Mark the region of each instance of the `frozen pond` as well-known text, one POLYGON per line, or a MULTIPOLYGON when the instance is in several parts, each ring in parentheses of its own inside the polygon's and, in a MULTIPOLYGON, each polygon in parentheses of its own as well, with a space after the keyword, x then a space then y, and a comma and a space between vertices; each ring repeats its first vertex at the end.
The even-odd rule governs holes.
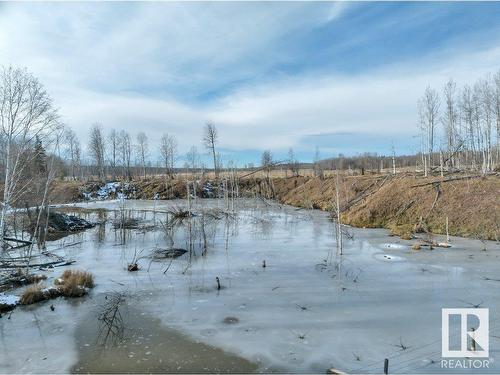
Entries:
MULTIPOLYGON (((334 367, 347 372, 378 373, 382 371, 384 358, 390 358, 390 373, 429 373, 458 371, 441 368, 441 309, 477 305, 490 309, 490 359, 496 359, 500 347, 498 318, 500 277, 500 249, 497 243, 451 238, 452 248, 412 251, 411 242, 388 236, 387 231, 348 228, 353 238, 344 240, 344 256, 337 255, 334 226, 325 212, 304 210, 262 201, 238 200, 232 215, 226 215, 212 209, 223 203, 212 200, 196 200, 192 211, 201 215, 169 225, 169 209, 187 206, 185 201, 126 201, 124 205, 116 201, 81 204, 77 214, 102 223, 95 228, 50 243, 48 250, 77 262, 71 267, 91 271, 97 284, 88 297, 72 300, 58 299, 18 309, 0 319, 0 372, 243 372, 325 373, 326 368, 334 367), (109 330, 96 318, 118 298, 121 323, 109 330), (152 259, 153 250, 173 248, 190 250, 176 259, 152 259), (115 222, 123 217, 140 219, 135 229, 120 229, 115 222), (127 272, 127 264, 138 258, 139 272, 127 272), (221 289, 217 288, 216 278, 220 279, 221 289)), ((480 372, 500 373, 500 365, 491 360, 490 367, 480 372)), ((61 273, 59 269, 48 275, 47 286, 61 273)))

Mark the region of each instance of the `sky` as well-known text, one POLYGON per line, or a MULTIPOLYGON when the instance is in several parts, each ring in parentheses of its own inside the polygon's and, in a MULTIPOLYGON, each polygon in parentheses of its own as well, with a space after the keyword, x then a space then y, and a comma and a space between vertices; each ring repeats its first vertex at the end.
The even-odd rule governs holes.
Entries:
POLYGON ((440 91, 450 77, 461 86, 500 69, 500 3, 456 2, 99 2, 2 3, 0 7, 0 64, 27 67, 45 86, 58 108, 64 123, 73 128, 85 146, 90 125, 99 122, 106 133, 113 129, 125 129, 133 135, 142 130, 149 136, 152 160, 157 157, 158 140, 164 132, 177 137, 181 155, 194 145, 203 153, 202 137, 204 124, 210 120, 218 127, 219 147, 225 162, 232 160, 242 165, 249 162, 258 163, 263 150, 271 149, 276 159, 284 158, 291 146, 302 161, 311 161, 317 146, 323 159, 337 154, 354 155, 364 152, 390 153, 393 143, 398 154, 418 152, 417 127, 417 102, 428 84, 440 91))

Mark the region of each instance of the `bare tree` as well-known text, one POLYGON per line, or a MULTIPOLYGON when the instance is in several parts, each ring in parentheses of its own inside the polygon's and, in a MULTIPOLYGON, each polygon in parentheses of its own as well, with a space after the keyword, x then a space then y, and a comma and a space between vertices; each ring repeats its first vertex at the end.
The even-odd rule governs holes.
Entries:
POLYGON ((270 150, 264 150, 261 156, 261 165, 264 167, 269 167, 271 166, 273 162, 273 158, 272 154, 270 150))
POLYGON ((139 161, 141 165, 143 174, 143 177, 146 177, 146 170, 147 160, 149 155, 148 144, 148 139, 145 133, 143 132, 139 132, 137 136, 137 149, 139 161))
POLYGON ((118 155, 118 134, 116 130, 112 129, 108 135, 109 155, 110 164, 112 176, 112 180, 116 179, 116 170, 118 155))
POLYGON ((500 70, 494 75, 494 101, 495 109, 496 129, 496 163, 500 163, 500 70))
POLYGON ((80 143, 75 133, 72 129, 66 129, 64 136, 64 138, 66 145, 66 153, 70 162, 70 172, 72 179, 76 179, 80 176, 81 170, 80 172, 81 162, 81 156, 80 143))
POLYGON ((461 120, 462 124, 462 132, 464 135, 466 140, 465 142, 465 146, 468 151, 465 156, 465 164, 471 163, 472 167, 475 168, 475 156, 477 148, 476 149, 474 120, 475 116, 473 94, 472 90, 469 86, 465 86, 462 92, 460 104, 461 120))
POLYGON ((482 107, 483 119, 481 128, 483 147, 483 158, 482 171, 485 173, 492 170, 492 166, 493 162, 492 157, 492 146, 493 142, 492 137, 493 124, 495 119, 494 110, 495 103, 494 102, 494 89, 490 79, 485 79, 480 81, 481 103, 482 107))
POLYGON ((299 174, 299 167, 300 169, 299 163, 296 158, 293 148, 290 148, 288 152, 288 162, 291 170, 293 174, 293 176, 298 176, 299 174))
POLYGON ((451 79, 445 84, 444 91, 445 104, 446 106, 442 121, 443 125, 449 162, 453 168, 456 164, 454 154, 459 143, 457 127, 458 111, 456 101, 456 83, 451 79))
POLYGON ((315 151, 313 163, 314 175, 317 177, 323 178, 324 174, 323 168, 321 164, 321 159, 320 150, 318 146, 316 146, 315 151))
POLYGON ((123 176, 127 178, 129 181, 132 179, 131 170, 131 162, 132 150, 131 139, 129 133, 122 129, 119 134, 118 150, 119 150, 120 159, 123 169, 123 176))
POLYGON ((393 141, 391 141, 391 145, 392 163, 392 172, 394 176, 396 173, 396 155, 395 146, 393 141))
POLYGON ((104 159, 105 151, 105 145, 101 124, 95 123, 92 127, 90 132, 88 150, 91 157, 97 170, 98 177, 101 181, 105 179, 105 173, 104 169, 105 165, 105 157, 104 159))
POLYGON ((216 146, 218 142, 218 134, 217 130, 215 126, 212 122, 207 122, 205 128, 203 140, 204 144, 207 149, 212 155, 213 159, 214 171, 216 179, 218 179, 219 175, 217 159, 216 146))
POLYGON ((420 124, 424 141, 424 149, 427 153, 427 157, 424 168, 427 172, 427 167, 430 167, 433 162, 433 156, 435 140, 435 133, 440 104, 438 93, 430 87, 427 87, 423 96, 419 103, 420 124))
POLYGON ((53 106, 51 98, 37 79, 25 69, 9 67, 1 70, 0 75, 0 120, 2 144, 2 159, 4 163, 3 200, 1 204, 0 229, 0 238, 3 249, 5 245, 4 238, 6 223, 6 213, 10 206, 15 203, 20 191, 28 189, 30 181, 22 181, 34 158, 38 154, 31 152, 37 139, 49 141, 50 137, 60 128, 57 111, 53 106))
POLYGON ((177 143, 176 139, 172 136, 165 133, 161 138, 160 145, 160 154, 162 158, 163 164, 164 167, 168 176, 173 177, 174 175, 174 168, 175 160, 177 149, 177 143))
POLYGON ((268 179, 269 177, 270 171, 273 164, 273 158, 272 154, 270 150, 264 150, 261 156, 261 162, 262 168, 263 166, 266 171, 268 179))
POLYGON ((192 173, 195 173, 198 168, 200 164, 200 158, 196 147, 192 146, 186 155, 186 167, 190 169, 192 173))

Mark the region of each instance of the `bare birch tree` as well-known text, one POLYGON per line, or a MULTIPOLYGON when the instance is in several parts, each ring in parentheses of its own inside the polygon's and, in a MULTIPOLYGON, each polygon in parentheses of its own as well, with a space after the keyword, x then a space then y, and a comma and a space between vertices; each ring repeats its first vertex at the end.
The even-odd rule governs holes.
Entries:
POLYGON ((436 124, 438 119, 440 103, 438 93, 430 87, 427 87, 424 94, 419 103, 419 112, 421 117, 420 124, 422 128, 422 132, 425 137, 425 146, 427 154, 427 159, 426 163, 429 168, 433 162, 433 156, 435 141, 436 124))
POLYGON ((318 146, 316 146, 315 149, 315 151, 313 163, 313 168, 315 176, 318 177, 323 178, 323 168, 321 164, 321 159, 320 150, 318 146))
POLYGON ((197 148, 194 146, 192 146, 186 155, 186 162, 187 168, 191 169, 191 173, 195 173, 198 168, 200 164, 200 157, 197 148))
POLYGON ((81 158, 80 143, 75 133, 72 129, 66 129, 64 136, 64 140, 66 145, 66 152, 70 165, 70 170, 71 178, 74 180, 80 177, 81 171, 80 172, 81 162, 81 158))
POLYGON ((216 146, 218 142, 218 134, 217 130, 215 126, 212 122, 207 122, 205 128, 203 140, 205 146, 212 156, 213 160, 214 172, 217 180, 219 176, 219 171, 217 160, 216 146))
POLYGON ((465 140, 465 146, 467 151, 465 155, 465 165, 470 164, 474 169, 475 167, 476 144, 475 137, 474 114, 475 114, 473 101, 473 94, 472 90, 469 86, 465 86, 462 92, 460 104, 461 119, 462 125, 462 134, 464 134, 465 140))
POLYGON ((293 148, 290 148, 288 152, 288 162, 293 175, 295 177, 299 175, 299 171, 300 167, 298 160, 296 158, 293 148))
POLYGON ((52 100, 40 82, 30 73, 25 69, 8 67, 2 69, 0 73, 0 127, 3 146, 1 151, 4 164, 4 174, 3 199, 1 203, 0 226, 0 240, 3 249, 5 245, 4 238, 6 226, 6 215, 9 208, 15 201, 19 191, 27 189, 30 181, 23 181, 22 187, 20 183, 30 166, 33 158, 37 154, 31 152, 36 140, 47 140, 60 126, 57 111, 53 106, 52 100))
POLYGON ((496 160, 497 166, 500 161, 500 69, 494 76, 494 99, 495 111, 496 131, 496 160))
POLYGON ((131 143, 131 139, 129 133, 124 130, 119 132, 119 137, 118 147, 119 151, 120 159, 123 169, 123 176, 129 181, 132 179, 131 168, 132 146, 131 143))
POLYGON ((116 179, 116 171, 118 155, 118 134, 116 130, 112 129, 109 134, 108 137, 109 155, 110 167, 112 175, 112 180, 116 179))
POLYGON ((97 175, 100 180, 105 180, 105 143, 102 131, 102 127, 99 123, 95 123, 92 127, 90 131, 88 148, 89 154, 97 170, 97 175))
POLYGON ((177 143, 176 139, 172 136, 168 134, 164 134, 161 138, 160 143, 160 153, 164 167, 168 176, 173 177, 174 175, 174 168, 175 160, 177 149, 177 143))
POLYGON ((485 79, 480 81, 481 103, 483 116, 483 120, 481 125, 481 129, 483 146, 483 158, 482 169, 483 173, 491 171, 493 162, 492 159, 492 131, 494 120, 494 92, 490 79, 485 79))
POLYGON ((273 164, 273 158, 272 154, 270 150, 264 150, 261 156, 261 165, 266 171, 268 179, 269 177, 270 171, 273 164))
POLYGON ((446 143, 446 148, 448 155, 449 161, 452 167, 456 166, 454 155, 456 149, 459 143, 457 128, 458 112, 456 101, 456 84, 451 78, 445 85, 444 90, 445 106, 445 111, 442 120, 446 143))
MULTIPOLYGON (((456 84, 451 80, 446 83, 443 92, 445 105, 444 112, 441 117, 443 126, 443 144, 446 149, 446 154, 440 154, 441 164, 448 164, 455 168, 462 168, 461 162, 467 169, 480 170, 484 174, 488 173, 496 168, 500 158, 500 71, 493 76, 489 75, 475 82, 472 86, 466 85, 457 96, 456 84)), ((435 137, 434 126, 436 117, 439 112, 439 98, 434 90, 428 87, 423 97, 419 102, 419 114, 422 139, 422 148, 424 167, 425 171, 432 160, 435 137)), ((444 165, 441 165, 441 173, 443 174, 444 165)))
POLYGON ((137 148, 138 158, 141 165, 143 178, 144 177, 146 177, 146 170, 147 162, 149 155, 148 139, 145 133, 143 132, 139 132, 136 139, 137 141, 137 148))

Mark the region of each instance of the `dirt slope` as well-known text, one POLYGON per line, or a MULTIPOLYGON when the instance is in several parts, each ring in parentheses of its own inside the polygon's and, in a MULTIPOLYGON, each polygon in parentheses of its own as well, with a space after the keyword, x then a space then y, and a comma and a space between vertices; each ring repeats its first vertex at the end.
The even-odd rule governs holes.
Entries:
MULTIPOLYGON (((441 234, 446 234, 446 216, 448 221, 450 235, 498 240, 500 235, 500 179, 497 175, 484 178, 465 179, 432 184, 428 182, 443 180, 439 178, 422 179, 408 175, 400 176, 354 177, 342 179, 340 184, 341 204, 344 210, 342 216, 345 223, 358 227, 382 227, 390 229, 393 233, 407 237, 414 231, 428 231, 441 234)), ((335 177, 322 180, 315 178, 300 180, 296 188, 293 179, 273 181, 278 199, 283 203, 303 207, 312 207, 327 210, 332 209, 335 195, 335 177)))

